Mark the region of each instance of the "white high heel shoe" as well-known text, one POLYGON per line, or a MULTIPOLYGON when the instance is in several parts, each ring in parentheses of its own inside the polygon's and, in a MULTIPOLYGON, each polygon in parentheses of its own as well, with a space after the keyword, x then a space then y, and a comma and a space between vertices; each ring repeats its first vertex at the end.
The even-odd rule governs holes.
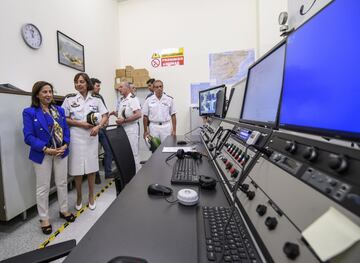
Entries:
POLYGON ((92 205, 89 201, 89 209, 91 210, 95 210, 96 206, 96 202, 95 199, 93 204, 92 205))
POLYGON ((81 201, 80 205, 75 204, 75 209, 78 211, 80 211, 83 206, 81 201))

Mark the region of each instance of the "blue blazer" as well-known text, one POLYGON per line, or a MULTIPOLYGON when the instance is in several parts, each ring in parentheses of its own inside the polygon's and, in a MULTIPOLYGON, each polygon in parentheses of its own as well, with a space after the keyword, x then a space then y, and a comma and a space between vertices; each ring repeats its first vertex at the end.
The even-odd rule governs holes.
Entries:
MULTIPOLYGON (((46 122, 44 114, 41 107, 30 107, 23 110, 23 128, 24 140, 26 144, 30 146, 30 150, 29 159, 37 163, 41 164, 43 160, 45 155, 43 151, 44 146, 48 145, 51 139, 51 135, 46 122)), ((59 124, 63 129, 63 142, 69 145, 70 141, 70 131, 68 126, 66 120, 64 109, 60 107, 55 105, 58 111, 60 116, 59 120, 59 124)), ((62 157, 63 158, 67 156, 69 152, 68 147, 62 157)))

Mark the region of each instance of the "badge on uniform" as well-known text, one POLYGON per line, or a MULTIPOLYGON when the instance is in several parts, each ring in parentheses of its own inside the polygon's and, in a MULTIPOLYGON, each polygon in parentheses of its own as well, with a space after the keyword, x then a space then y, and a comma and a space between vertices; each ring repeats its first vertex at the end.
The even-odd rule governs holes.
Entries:
POLYGON ((74 108, 78 107, 81 105, 79 104, 78 104, 74 101, 70 106, 74 108))

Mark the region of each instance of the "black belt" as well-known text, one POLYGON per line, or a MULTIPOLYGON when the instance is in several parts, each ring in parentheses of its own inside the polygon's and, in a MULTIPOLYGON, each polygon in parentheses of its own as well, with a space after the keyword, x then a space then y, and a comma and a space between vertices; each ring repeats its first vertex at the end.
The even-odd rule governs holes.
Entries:
MULTIPOLYGON (((152 122, 153 123, 159 125, 161 125, 169 123, 171 121, 167 121, 165 122, 152 122)), ((151 122, 150 122, 150 123, 151 123, 151 122)))

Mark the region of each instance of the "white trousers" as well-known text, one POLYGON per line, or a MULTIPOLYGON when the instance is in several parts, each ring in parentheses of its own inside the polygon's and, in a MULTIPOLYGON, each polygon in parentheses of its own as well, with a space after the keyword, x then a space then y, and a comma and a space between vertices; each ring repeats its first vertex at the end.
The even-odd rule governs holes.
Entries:
POLYGON ((36 197, 38 213, 41 220, 48 220, 49 218, 48 212, 50 183, 52 171, 54 172, 54 177, 56 186, 60 212, 67 212, 68 210, 67 171, 68 161, 68 157, 63 158, 50 156, 51 155, 45 155, 44 159, 42 164, 33 163, 35 171, 36 179, 36 197))
POLYGON ((160 141, 163 142, 171 133, 172 127, 171 122, 168 122, 161 125, 154 123, 150 122, 149 129, 150 135, 153 136, 160 138, 160 141))
POLYGON ((125 125, 123 126, 126 133, 128 137, 132 150, 135 162, 136 168, 136 174, 141 168, 139 153, 139 138, 140 129, 139 131, 139 126, 136 122, 136 124, 125 125))

